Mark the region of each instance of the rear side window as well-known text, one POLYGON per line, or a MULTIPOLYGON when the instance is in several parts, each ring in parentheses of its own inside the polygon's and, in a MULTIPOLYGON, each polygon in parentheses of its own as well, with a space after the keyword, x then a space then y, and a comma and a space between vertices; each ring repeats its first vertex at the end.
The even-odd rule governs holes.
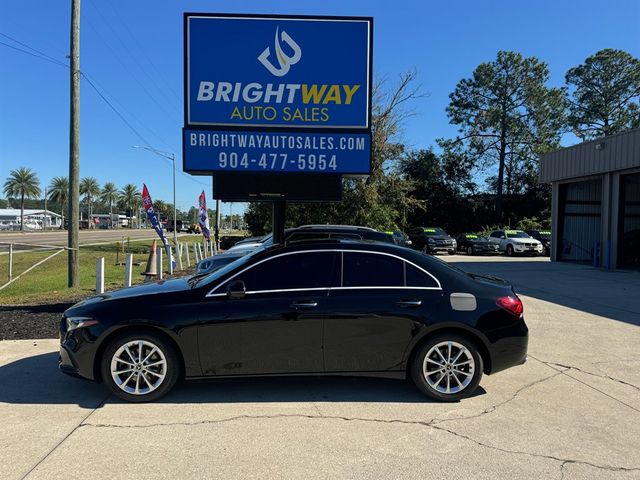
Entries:
POLYGON ((421 270, 408 263, 405 263, 406 273, 406 287, 438 287, 437 283, 432 277, 421 270))
POLYGON ((382 287, 386 286, 395 287, 399 287, 404 286, 404 262, 397 258, 385 255, 353 252, 344 252, 343 263, 343 280, 342 285, 345 287, 382 287))
POLYGON ((328 288, 336 285, 339 280, 339 255, 335 252, 312 252, 286 255, 268 260, 253 267, 235 277, 233 280, 240 280, 244 282, 247 291, 278 290, 317 288, 328 288))

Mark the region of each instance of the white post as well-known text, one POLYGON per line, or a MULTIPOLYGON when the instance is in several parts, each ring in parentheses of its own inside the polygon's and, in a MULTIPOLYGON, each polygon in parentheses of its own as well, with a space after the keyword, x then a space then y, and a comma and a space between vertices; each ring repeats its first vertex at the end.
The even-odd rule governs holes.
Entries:
POLYGON ((12 279, 12 272, 13 252, 13 244, 9 244, 9 254, 8 273, 8 280, 11 281, 12 279))
POLYGON ((157 247, 156 265, 157 273, 157 277, 160 281, 163 277, 163 247, 157 247))
POLYGON ((167 259, 168 267, 168 271, 169 275, 173 275, 173 258, 175 258, 173 254, 173 249, 171 246, 169 249, 168 261, 167 259))
POLYGON ((193 261, 197 264, 199 260, 198 258, 198 254, 197 243, 195 243, 193 244, 194 256, 195 260, 193 261))
POLYGON ((203 243, 199 242, 201 243, 198 243, 199 252, 200 258, 201 260, 205 258, 203 254, 203 243))
POLYGON ((190 267, 190 260, 188 244, 185 244, 185 248, 186 260, 187 267, 190 267))
POLYGON ((104 257, 99 257, 96 262, 96 294, 104 294, 104 257))
POLYGON ((206 241, 204 242, 202 242, 203 250, 204 254, 203 258, 205 258, 209 256, 208 253, 207 245, 206 241))
POLYGON ((125 265, 125 271, 124 286, 126 287, 130 287, 132 283, 132 272, 133 254, 129 253, 126 258, 125 265))
POLYGON ((215 241, 210 245, 212 245, 213 255, 217 255, 218 253, 218 251, 217 246, 215 241))
POLYGON ((183 248, 183 244, 179 243, 177 244, 176 245, 176 253, 177 267, 179 271, 183 271, 182 254, 183 248))

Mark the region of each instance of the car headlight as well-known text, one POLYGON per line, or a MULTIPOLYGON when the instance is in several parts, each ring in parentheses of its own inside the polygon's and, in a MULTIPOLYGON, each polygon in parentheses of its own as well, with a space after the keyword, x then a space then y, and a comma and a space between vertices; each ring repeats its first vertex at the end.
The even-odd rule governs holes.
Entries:
POLYGON ((67 331, 71 331, 75 330, 79 328, 87 327, 98 324, 98 321, 90 317, 67 317, 66 319, 67 331))
POLYGON ((452 242, 454 246, 457 246, 457 242, 454 238, 452 241, 452 242))
POLYGON ((428 243, 435 243, 435 240, 432 238, 428 238, 428 243))

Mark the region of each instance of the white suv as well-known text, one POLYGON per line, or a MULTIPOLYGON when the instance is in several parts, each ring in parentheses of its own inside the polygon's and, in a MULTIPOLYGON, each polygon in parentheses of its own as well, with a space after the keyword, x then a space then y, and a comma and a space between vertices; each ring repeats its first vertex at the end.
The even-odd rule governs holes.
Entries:
POLYGON ((492 232, 489 238, 490 242, 499 246, 499 250, 506 253, 508 256, 512 256, 516 253, 542 255, 544 251, 542 243, 528 235, 526 232, 519 230, 497 230, 492 232))

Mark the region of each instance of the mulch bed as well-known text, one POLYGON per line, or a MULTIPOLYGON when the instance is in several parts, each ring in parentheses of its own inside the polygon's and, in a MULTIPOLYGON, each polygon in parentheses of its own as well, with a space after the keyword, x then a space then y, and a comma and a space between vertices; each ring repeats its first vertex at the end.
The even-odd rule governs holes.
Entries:
POLYGON ((38 339, 53 338, 57 338, 59 334, 59 326, 62 313, 75 302, 70 303, 60 303, 40 305, 0 306, 0 340, 38 339))
MULTIPOLYGON (((40 339, 53 338, 58 338, 60 321, 62 314, 65 310, 86 297, 93 296, 89 294, 66 302, 29 305, 0 306, 0 340, 40 339)), ((195 273, 195 266, 170 276, 165 274, 164 279, 180 277, 195 273)))

